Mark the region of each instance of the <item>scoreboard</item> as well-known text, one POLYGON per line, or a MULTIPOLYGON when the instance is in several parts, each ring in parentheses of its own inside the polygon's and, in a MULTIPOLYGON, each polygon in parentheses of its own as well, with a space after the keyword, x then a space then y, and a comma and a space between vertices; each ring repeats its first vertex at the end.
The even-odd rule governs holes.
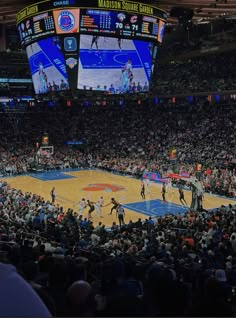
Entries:
POLYGON ((147 16, 139 14, 134 14, 121 12, 87 9, 89 10, 81 10, 80 33, 99 33, 117 37, 126 38, 138 38, 146 40, 157 40, 158 37, 159 21, 157 18, 147 16))
POLYGON ((143 40, 157 42, 162 42, 165 25, 167 18, 166 12, 156 7, 149 5, 131 1, 89 0, 87 4, 84 0, 72 0, 52 1, 46 0, 30 6, 20 11, 17 15, 17 27, 22 47, 25 47, 34 42, 46 37, 61 34, 73 33, 101 35, 131 39, 136 38, 143 40))
POLYGON ((18 31, 21 43, 22 46, 26 46, 39 39, 43 37, 49 36, 55 34, 55 27, 54 20, 52 12, 46 12, 41 14, 40 14, 21 22, 18 26, 18 31))
POLYGON ((156 58, 158 43, 162 43, 167 17, 166 12, 152 5, 128 0, 45 0, 33 4, 21 10, 16 16, 16 22, 21 44, 26 50, 34 87, 36 94, 41 94, 69 89, 88 89, 110 91, 116 94, 134 92, 142 90, 146 93, 149 89, 153 68, 153 62, 156 58))

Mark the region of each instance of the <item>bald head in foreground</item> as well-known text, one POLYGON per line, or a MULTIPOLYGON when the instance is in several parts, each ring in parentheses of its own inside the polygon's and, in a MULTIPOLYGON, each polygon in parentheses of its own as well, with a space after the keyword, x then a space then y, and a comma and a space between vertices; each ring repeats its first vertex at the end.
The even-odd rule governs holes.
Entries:
POLYGON ((81 280, 75 282, 68 288, 67 295, 67 300, 66 304, 67 310, 70 316, 73 317, 85 316, 90 317, 94 316, 95 308, 95 303, 94 294, 92 288, 88 282, 81 280))

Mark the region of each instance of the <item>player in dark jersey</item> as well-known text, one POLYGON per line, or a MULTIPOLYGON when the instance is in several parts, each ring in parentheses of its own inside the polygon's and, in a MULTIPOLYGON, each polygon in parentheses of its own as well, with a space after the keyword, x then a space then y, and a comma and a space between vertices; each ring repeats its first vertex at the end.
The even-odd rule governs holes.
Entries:
POLYGON ((145 200, 145 186, 143 181, 141 181, 141 190, 140 194, 143 200, 144 198, 145 200))
POLYGON ((113 210, 117 210, 117 208, 119 205, 119 203, 113 198, 111 198, 111 202, 107 205, 113 204, 113 208, 112 206, 110 213, 107 215, 112 215, 113 210))
POLYGON ((50 192, 51 198, 51 202, 54 203, 55 203, 56 195, 55 188, 54 186, 50 192))
POLYGON ((87 206, 89 206, 88 217, 88 218, 92 218, 91 214, 95 209, 94 203, 89 200, 87 200, 87 206))
POLYGON ((187 203, 184 197, 184 192, 181 186, 179 189, 179 199, 182 204, 183 205, 187 205, 187 203))
POLYGON ((163 183, 162 188, 162 197, 163 201, 167 202, 166 201, 165 195, 166 193, 166 187, 165 183, 163 183))
POLYGON ((99 36, 93 36, 90 49, 91 51, 94 44, 95 44, 98 51, 98 42, 99 36))
POLYGON ((130 84, 131 85, 134 77, 133 72, 129 70, 128 72, 128 76, 130 84))
POLYGON ((118 44, 120 51, 122 51, 121 44, 121 38, 118 38, 118 44))

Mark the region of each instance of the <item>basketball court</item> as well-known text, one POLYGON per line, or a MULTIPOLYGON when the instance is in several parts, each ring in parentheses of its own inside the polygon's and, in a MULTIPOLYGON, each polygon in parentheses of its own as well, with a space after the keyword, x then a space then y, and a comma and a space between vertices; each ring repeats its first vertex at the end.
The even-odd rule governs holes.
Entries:
MULTIPOLYGON (((168 213, 181 214, 185 212, 187 208, 182 206, 179 200, 178 188, 168 188, 166 196, 167 203, 162 202, 161 189, 163 185, 156 183, 149 183, 150 194, 146 194, 146 199, 142 200, 140 194, 141 184, 140 180, 127 176, 123 176, 98 170, 68 170, 62 171, 45 172, 7 178, 7 181, 13 188, 20 189, 25 192, 31 192, 43 196, 45 200, 51 200, 50 192, 53 186, 56 188, 56 203, 65 208, 71 208, 75 211, 79 210, 76 204, 83 198, 96 202, 102 195, 105 201, 104 205, 109 204, 112 197, 122 204, 125 209, 125 222, 127 223, 131 220, 136 221, 140 218, 143 220, 149 217, 163 216, 168 213)), ((219 207, 222 205, 235 204, 235 200, 208 194, 204 194, 204 209, 211 209, 219 207)), ((101 220, 107 227, 111 226, 113 221, 118 222, 115 212, 111 215, 109 215, 112 205, 102 208, 102 219, 93 212, 93 221, 95 225, 101 220)), ((185 191, 185 198, 189 206, 191 202, 191 191, 185 191)), ((84 217, 87 217, 88 207, 84 213, 84 217)))

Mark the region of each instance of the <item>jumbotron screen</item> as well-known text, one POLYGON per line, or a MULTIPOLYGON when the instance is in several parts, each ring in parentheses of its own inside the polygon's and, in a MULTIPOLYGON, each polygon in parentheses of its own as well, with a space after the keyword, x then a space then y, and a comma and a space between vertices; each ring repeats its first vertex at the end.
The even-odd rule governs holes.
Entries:
POLYGON ((35 89, 35 93, 46 93, 53 90, 90 88, 102 90, 109 90, 113 93, 130 92, 139 86, 139 90, 148 89, 152 71, 153 52, 156 52, 157 45, 163 41, 165 26, 167 17, 166 12, 154 6, 131 1, 110 0, 73 0, 51 1, 47 0, 32 5, 20 11, 17 15, 17 27, 22 47, 26 48, 35 89))
POLYGON ((66 71, 64 55, 63 55, 60 43, 57 37, 51 37, 34 43, 26 47, 26 49, 29 63, 35 92, 37 94, 42 94, 47 93, 53 91, 65 90, 69 88, 67 71, 66 71))
POLYGON ((80 35, 80 42, 79 63, 78 80, 78 88, 81 89, 85 86, 90 87, 94 89, 106 91, 108 90, 112 93, 119 93, 134 92, 138 90, 147 92, 152 70, 152 49, 151 51, 152 45, 151 43, 138 40, 131 40, 119 38, 114 38, 98 36, 84 35, 80 35))

